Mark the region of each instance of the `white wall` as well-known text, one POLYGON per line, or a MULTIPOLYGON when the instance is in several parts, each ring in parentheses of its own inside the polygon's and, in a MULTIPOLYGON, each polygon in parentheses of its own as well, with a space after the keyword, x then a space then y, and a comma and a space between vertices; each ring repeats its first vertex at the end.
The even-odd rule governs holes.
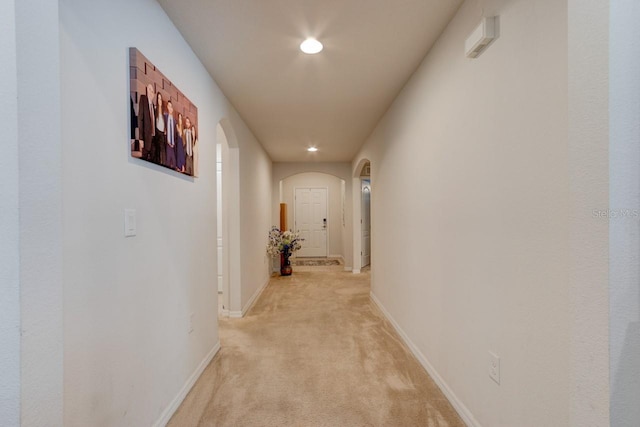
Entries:
POLYGON ((315 172, 309 172, 294 175, 284 179, 283 182, 281 198, 283 203, 287 203, 288 207, 287 212, 287 220, 290 229, 294 229, 295 221, 295 209, 294 192, 295 188, 314 187, 320 187, 327 188, 328 192, 327 218, 328 252, 329 256, 344 256, 343 247, 343 232, 344 226, 342 218, 342 211, 343 207, 342 198, 342 180, 332 175, 315 172))
POLYGON ((3 154, 0 158, 0 240, 0 344, 0 398, 0 419, 8 426, 18 426, 20 418, 20 337, 19 234, 19 207, 18 154, 17 83, 15 1, 11 0, 0 3, 0 97, 3 101, 0 105, 0 116, 4 120, 3 135, 3 154))
POLYGON ((372 161, 372 293, 411 342, 425 365, 435 374, 469 424, 492 426, 564 426, 570 423, 570 345, 569 224, 568 115, 567 2, 546 0, 483 0, 466 1, 353 161, 353 167, 364 157, 372 161), (500 38, 475 61, 464 57, 464 40, 480 22, 482 14, 500 16, 500 38), (494 352, 501 357, 501 385, 489 379, 488 351, 494 352))
MULTIPOLYGON (((239 161, 239 203, 240 221, 239 242, 240 246, 241 296, 240 306, 235 305, 232 299, 230 310, 235 311, 241 308, 244 314, 257 295, 269 281, 271 271, 268 257, 266 253, 266 247, 270 225, 270 219, 272 167, 271 159, 235 110, 229 113, 229 122, 233 127, 237 142, 239 161)), ((234 294, 232 289, 231 294, 232 298, 234 294)), ((229 140, 230 145, 234 144, 229 140)))
POLYGON ((637 23, 640 19, 640 3, 634 0, 611 1, 610 18, 609 60, 610 82, 610 149, 609 162, 610 184, 610 208, 613 213, 610 220, 610 329, 611 427, 632 427, 640 425, 640 356, 640 235, 638 214, 640 206, 640 28, 637 23))
MULTIPOLYGON (((340 179, 344 180, 347 184, 345 188, 345 226, 342 232, 342 254, 344 255, 345 269, 351 270, 353 263, 353 255, 352 206, 349 202, 352 198, 352 189, 349 184, 351 181, 351 165, 348 163, 336 162, 274 162, 273 166, 271 186, 271 216, 272 214, 271 224, 279 227, 280 182, 284 179, 297 174, 313 172, 332 175, 340 179)), ((288 205, 288 212, 292 212, 294 206, 288 205)))
POLYGON ((17 71, 18 78, 17 93, 19 165, 20 256, 21 356, 21 426, 62 425, 63 381, 63 342, 62 213, 61 179, 62 175, 60 119, 61 110, 58 3, 40 0, 23 0, 15 2, 16 20, 17 71))
MULTIPOLYGON (((64 388, 65 426, 96 425, 139 426, 165 420, 192 378, 213 353, 218 345, 216 266, 216 124, 227 116, 236 130, 245 168, 257 169, 257 178, 267 183, 246 196, 259 198, 245 205, 256 206, 264 199, 264 224, 258 236, 251 235, 253 224, 247 227, 246 243, 266 242, 266 226, 269 218, 270 180, 264 154, 239 117, 158 4, 151 0, 94 1, 64 0, 60 2, 62 85, 64 241, 65 332, 64 388), (193 179, 129 157, 128 47, 136 47, 194 102, 199 111, 200 177, 193 179), (137 237, 123 237, 123 209, 137 209, 137 237), (189 333, 190 319, 193 315, 193 333, 189 333)), ((263 262, 263 254, 256 258, 248 249, 244 263, 259 266, 246 269, 249 280, 263 262)), ((266 267, 259 272, 261 283, 266 267)))
POLYGON ((570 364, 569 368, 570 392, 570 425, 579 427, 587 425, 606 426, 609 422, 609 332, 608 328, 609 242, 609 219, 595 214, 609 209, 609 122, 608 118, 609 66, 608 54, 609 36, 608 2, 568 0, 568 97, 569 127, 568 131, 569 215, 569 251, 568 278, 570 293, 568 312, 570 319, 570 364))
POLYGON ((63 324, 62 320, 61 195, 59 49, 58 3, 39 0, 5 1, 0 8, 0 94, 3 100, 0 113, 5 123, 3 130, 3 157, 0 161, 2 173, 2 207, 0 211, 0 256, 2 264, 0 286, 0 378, 0 417, 4 426, 62 425, 62 340, 63 324))

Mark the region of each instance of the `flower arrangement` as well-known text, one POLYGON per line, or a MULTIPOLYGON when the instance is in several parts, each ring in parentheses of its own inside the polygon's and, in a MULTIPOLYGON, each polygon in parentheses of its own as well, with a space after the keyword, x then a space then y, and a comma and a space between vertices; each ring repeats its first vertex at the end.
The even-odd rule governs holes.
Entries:
POLYGON ((301 249, 301 243, 304 239, 300 237, 298 232, 288 231, 280 231, 277 227, 273 226, 269 233, 269 242, 267 246, 267 253, 272 256, 277 256, 282 254, 286 257, 290 256, 296 251, 301 249))

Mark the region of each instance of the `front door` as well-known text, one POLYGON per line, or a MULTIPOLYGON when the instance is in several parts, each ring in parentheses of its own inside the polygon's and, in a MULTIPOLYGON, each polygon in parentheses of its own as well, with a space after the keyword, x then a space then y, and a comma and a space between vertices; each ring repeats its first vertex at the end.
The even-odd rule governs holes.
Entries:
POLYGON ((302 243, 302 247, 295 255, 299 257, 327 257, 327 229, 328 225, 327 208, 327 188, 295 188, 295 207, 294 218, 295 230, 299 231, 301 236, 304 240, 302 243))

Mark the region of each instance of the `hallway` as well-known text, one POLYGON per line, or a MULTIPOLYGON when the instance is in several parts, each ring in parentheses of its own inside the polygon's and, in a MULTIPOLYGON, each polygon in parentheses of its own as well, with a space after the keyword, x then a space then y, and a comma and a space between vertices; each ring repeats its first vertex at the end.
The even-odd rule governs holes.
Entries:
POLYGON ((95 0, 9 0, 0 3, 0 113, 5 119, 0 246, 0 421, 1 427, 131 427, 177 425, 466 425, 470 427, 639 427, 640 418, 640 200, 640 1, 494 0, 276 0, 95 0), (281 204, 286 204, 287 229, 315 233, 313 252, 342 261, 340 268, 320 272, 295 265, 293 278, 271 277, 279 263, 266 252, 270 228, 280 225, 281 204), (312 37, 325 49, 312 55, 301 48, 312 37), (223 298, 223 320, 216 311, 221 287, 223 298), (303 198, 313 190, 314 212, 303 198))
POLYGON ((370 300, 370 273, 355 275, 342 271, 342 267, 298 267, 290 277, 273 277, 260 298, 245 318, 220 320, 221 350, 206 369, 169 424, 174 427, 199 426, 273 426, 291 425, 318 426, 386 426, 411 425, 434 426, 460 426, 464 425, 446 398, 400 340, 397 334, 370 300))

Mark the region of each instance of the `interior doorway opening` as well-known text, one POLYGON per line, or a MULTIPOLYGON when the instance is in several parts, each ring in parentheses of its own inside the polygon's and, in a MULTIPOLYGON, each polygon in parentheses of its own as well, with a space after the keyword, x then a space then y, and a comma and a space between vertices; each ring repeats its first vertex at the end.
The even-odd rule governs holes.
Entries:
POLYGON ((371 219, 370 210, 371 186, 369 179, 361 179, 362 186, 361 189, 361 235, 362 241, 361 254, 361 268, 364 268, 370 265, 371 257, 371 224, 370 217, 371 219))
POLYGON ((241 274, 240 221, 240 184, 239 173, 240 167, 238 142, 232 126, 228 119, 222 118, 216 128, 216 153, 219 145, 220 161, 216 160, 220 167, 220 173, 217 172, 216 199, 218 220, 216 221, 218 254, 216 262, 218 275, 215 279, 213 286, 218 287, 218 309, 220 316, 241 317, 241 274))
POLYGON ((217 213, 216 230, 217 256, 217 280, 218 302, 218 315, 226 317, 229 313, 229 276, 228 253, 228 238, 229 234, 228 223, 228 190, 224 185, 225 180, 223 174, 223 170, 228 168, 228 161, 229 145, 224 130, 219 122, 216 128, 216 209, 217 213))
POLYGON ((370 266, 371 262, 371 191, 370 168, 370 162, 366 162, 363 166, 360 174, 361 184, 361 225, 361 269, 370 266))
POLYGON ((373 179, 371 171, 371 163, 368 159, 364 158, 358 162, 353 170, 352 189, 353 201, 352 205, 353 209, 353 273, 360 273, 363 268, 367 270, 370 269, 373 262, 372 245, 373 236, 372 233, 372 201, 373 179))

